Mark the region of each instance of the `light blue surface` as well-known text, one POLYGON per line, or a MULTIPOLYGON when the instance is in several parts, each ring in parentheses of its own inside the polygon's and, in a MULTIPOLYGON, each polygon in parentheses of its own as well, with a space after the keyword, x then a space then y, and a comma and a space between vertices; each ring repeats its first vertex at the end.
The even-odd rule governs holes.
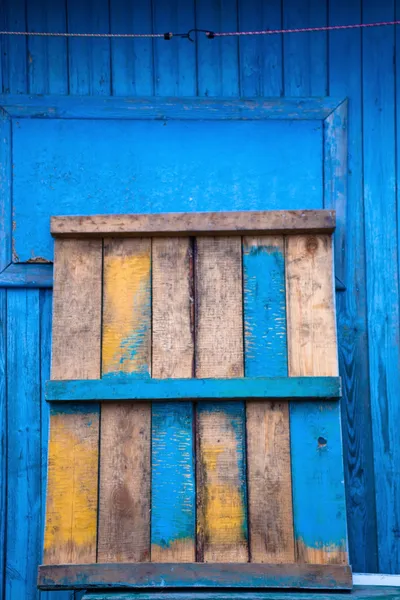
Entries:
POLYGON ((151 544, 170 549, 171 543, 182 540, 190 540, 195 544, 195 477, 194 454, 193 425, 193 404, 188 402, 180 403, 169 402, 152 405, 152 464, 151 501, 152 505, 151 520, 151 544))
POLYGON ((13 121, 13 158, 14 248, 20 262, 35 257, 53 259, 53 242, 49 233, 49 215, 194 211, 221 210, 322 208, 322 122, 280 121, 251 122, 141 121, 49 120, 21 119, 13 121), (298 161, 299 150, 307 160, 298 161))

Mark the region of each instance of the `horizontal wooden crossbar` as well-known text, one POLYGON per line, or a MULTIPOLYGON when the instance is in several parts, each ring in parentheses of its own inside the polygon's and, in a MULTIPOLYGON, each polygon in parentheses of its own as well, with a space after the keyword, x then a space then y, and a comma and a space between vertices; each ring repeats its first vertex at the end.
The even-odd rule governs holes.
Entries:
POLYGON ((303 210, 299 211, 263 211, 179 213, 77 216, 59 216, 51 218, 51 232, 53 236, 64 237, 101 237, 107 235, 126 237, 141 236, 162 236, 231 234, 246 235, 252 234, 295 233, 321 232, 330 233, 335 229, 336 216, 334 210, 303 210))
POLYGON ((176 401, 199 400, 271 399, 278 398, 317 400, 337 398, 341 397, 341 377, 298 377, 264 378, 208 379, 125 379, 111 377, 97 380, 51 380, 46 383, 46 400, 51 401, 119 401, 124 400, 141 401, 145 400, 158 401, 172 400, 176 401))
POLYGON ((38 585, 41 590, 68 589, 121 588, 208 588, 212 587, 223 588, 291 588, 314 589, 352 589, 352 576, 350 567, 343 565, 274 564, 246 563, 242 564, 188 563, 114 563, 108 564, 63 565, 43 565, 39 567, 38 585))

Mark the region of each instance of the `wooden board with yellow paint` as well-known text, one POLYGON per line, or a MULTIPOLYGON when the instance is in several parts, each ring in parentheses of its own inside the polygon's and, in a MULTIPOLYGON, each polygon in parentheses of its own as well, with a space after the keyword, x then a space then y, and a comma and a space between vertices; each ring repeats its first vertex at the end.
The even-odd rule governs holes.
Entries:
MULTIPOLYGON (((101 409, 101 429, 99 495, 98 562, 140 562, 150 560, 150 434, 151 412, 150 403, 103 403, 101 409)), ((102 377, 150 377, 151 368, 151 238, 121 239, 106 238, 104 242, 102 354, 102 377)))
MULTIPOLYGON (((48 459, 48 472, 45 533, 44 540, 44 562, 48 564, 67 563, 90 563, 96 561, 98 474, 99 413, 99 405, 93 404, 62 405, 51 407, 48 459)), ((52 379, 82 378, 95 379, 100 377, 100 364, 102 240, 66 240, 56 240, 55 250, 52 359, 51 372, 52 379)))
MULTIPOLYGON (((306 395, 290 403, 289 390, 295 398, 290 378, 338 376, 332 260, 332 221, 320 232, 265 231, 266 215, 257 234, 257 220, 253 220, 251 233, 242 238, 234 214, 230 214, 229 233, 201 231, 194 239, 182 220, 170 234, 154 220, 146 238, 121 228, 104 239, 69 238, 65 230, 56 241, 52 380, 67 380, 74 397, 54 397, 61 384, 53 383, 45 546, 45 563, 82 564, 69 580, 89 573, 83 563, 100 563, 104 585, 123 587, 124 564, 150 562, 154 565, 136 565, 141 573, 154 572, 160 581, 180 578, 194 586, 192 563, 204 563, 201 572, 229 587, 228 571, 235 563, 235 581, 249 582, 243 568, 249 561, 255 588, 268 571, 268 578, 300 570, 290 584, 301 587, 314 578, 317 586, 349 587, 338 394, 322 399, 311 385, 306 395), (284 395, 243 399, 240 390, 247 377, 250 383, 269 376, 283 382, 284 395), (162 385, 165 393, 150 405, 139 392, 148 384, 162 385), (205 394, 211 385, 228 383, 233 393, 221 401, 205 394), (92 383, 75 380, 98 379, 95 385, 109 386, 116 399, 84 389, 92 383), (181 398, 176 386, 192 391, 181 398), (123 384, 130 391, 116 397, 123 384), (196 381, 196 393, 187 383, 196 381)), ((43 570, 43 587, 53 587, 46 574, 43 570)))

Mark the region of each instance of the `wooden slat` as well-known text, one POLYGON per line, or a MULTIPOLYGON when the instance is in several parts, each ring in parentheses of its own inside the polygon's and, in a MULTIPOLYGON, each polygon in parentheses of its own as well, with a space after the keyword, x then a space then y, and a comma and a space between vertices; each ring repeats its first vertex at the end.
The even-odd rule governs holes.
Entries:
MULTIPOLYGON (((51 409, 48 460, 48 483, 44 548, 44 563, 88 563, 96 561, 98 470, 99 408, 96 402, 88 405, 83 403, 78 406, 62 404, 51 409)), ((73 240, 56 240, 55 248, 52 361, 51 372, 52 378, 98 378, 100 374, 101 281, 102 261, 102 240, 83 241, 73 240)))
POLYGON ((339 377, 249 377, 245 379, 241 378, 223 379, 170 379, 166 380, 158 379, 134 379, 110 378, 92 381, 84 380, 58 381, 50 381, 46 383, 46 400, 51 401, 89 401, 110 400, 114 401, 125 400, 136 401, 145 400, 160 401, 171 400, 182 401, 198 399, 217 399, 222 401, 235 399, 290 398, 295 399, 313 398, 318 399, 337 398, 341 396, 341 381, 339 377))
POLYGON ((250 563, 239 564, 211 564, 193 563, 189 564, 171 563, 159 564, 155 563, 70 565, 39 566, 39 588, 44 589, 57 589, 76 588, 81 589, 110 588, 187 588, 285 588, 320 589, 351 589, 352 583, 351 569, 347 566, 335 565, 326 566, 293 564, 283 565, 274 565, 250 563))
MULTIPOLYGON (((246 476, 245 467, 245 411, 243 402, 221 404, 202 402, 197 405, 196 441, 197 445, 197 559, 206 562, 244 562, 248 561, 246 476)), ((196 377, 243 377, 242 286, 241 237, 204 237, 197 240, 195 268, 196 290, 196 377)))
MULTIPOLYGON (((290 454, 289 410, 287 401, 248 401, 246 409, 247 421, 247 454, 249 498, 250 556, 252 562, 294 563, 294 545, 290 454)), ((244 295, 245 351, 245 376, 287 376, 287 347, 284 240, 282 236, 266 236, 255 238, 243 238, 244 295)))
MULTIPOLYGON (((98 557, 98 562, 140 562, 150 560, 150 434, 151 412, 149 403, 103 403, 101 409, 101 431, 98 557)), ((149 377, 151 358, 151 242, 149 238, 117 240, 111 238, 104 240, 102 370, 104 381, 111 380, 116 376, 149 377)))
MULTIPOLYGON (((346 516, 339 402, 331 401, 323 404, 309 402, 291 403, 290 414, 294 525, 297 557, 302 562, 314 564, 347 563, 346 532, 346 516)), ((289 371, 289 376, 336 376, 338 372, 337 346, 333 288, 332 236, 321 235, 317 236, 287 236, 286 241, 286 271, 289 371)))
MULTIPOLYGON (((152 487, 151 534, 151 558, 153 562, 195 562, 195 472, 193 446, 193 402, 169 402, 152 405, 152 487)), ((152 252, 153 258, 153 343, 152 347, 153 375, 160 378, 192 377, 194 364, 193 320, 193 256, 190 238, 165 238, 153 240, 152 252)))
POLYGON ((329 210, 306 210, 302 211, 266 211, 175 213, 112 215, 72 216, 51 217, 51 232, 53 236, 76 237, 100 237, 108 235, 125 237, 149 235, 153 236, 196 235, 237 234, 238 231, 249 234, 296 232, 332 232, 335 227, 335 211, 329 210))

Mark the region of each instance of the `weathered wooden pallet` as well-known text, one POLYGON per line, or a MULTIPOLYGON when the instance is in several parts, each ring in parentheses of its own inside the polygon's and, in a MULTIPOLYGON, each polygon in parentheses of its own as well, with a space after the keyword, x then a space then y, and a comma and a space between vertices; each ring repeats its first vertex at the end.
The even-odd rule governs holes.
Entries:
POLYGON ((38 572, 41 589, 115 587, 156 588, 196 587, 350 589, 352 573, 348 563, 339 404, 340 384, 338 372, 333 283, 332 234, 335 216, 332 211, 267 212, 71 217, 52 218, 52 231, 55 236, 52 379, 47 385, 47 398, 51 403, 51 417, 44 564, 38 572))

